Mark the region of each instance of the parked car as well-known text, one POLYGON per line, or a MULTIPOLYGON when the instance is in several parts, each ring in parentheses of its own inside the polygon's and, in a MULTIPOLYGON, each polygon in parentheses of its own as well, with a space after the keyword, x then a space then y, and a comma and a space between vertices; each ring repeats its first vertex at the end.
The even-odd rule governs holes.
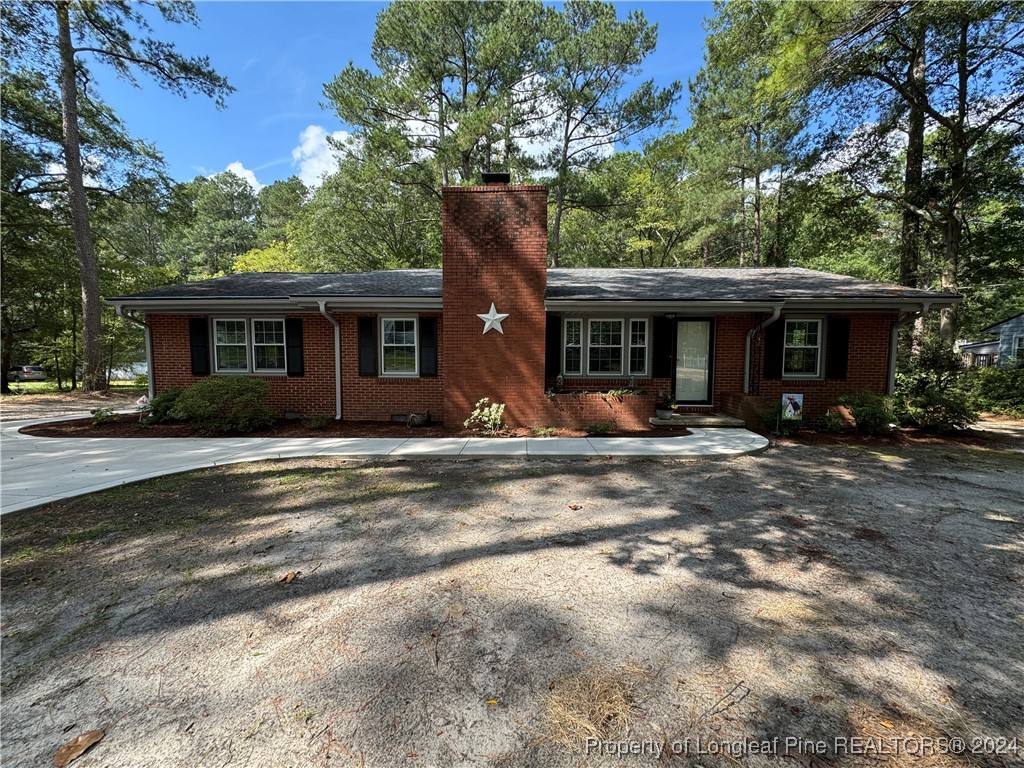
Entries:
POLYGON ((14 382, 37 381, 45 381, 47 376, 44 370, 41 366, 20 366, 12 368, 8 372, 8 380, 14 382))

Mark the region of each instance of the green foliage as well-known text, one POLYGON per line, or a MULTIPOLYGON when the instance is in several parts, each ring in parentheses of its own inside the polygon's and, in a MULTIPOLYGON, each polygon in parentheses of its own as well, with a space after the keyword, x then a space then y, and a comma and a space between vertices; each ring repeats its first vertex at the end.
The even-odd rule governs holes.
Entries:
POLYGON ((966 385, 977 407, 984 411, 1020 418, 1024 418, 1024 362, 1017 360, 1014 365, 976 369, 966 372, 966 385))
POLYGON ((842 420, 836 414, 831 411, 827 411, 822 418, 820 425, 822 431, 834 434, 841 434, 844 430, 844 425, 842 420))
POLYGON ((482 398, 477 402, 473 411, 464 423, 464 427, 475 430, 487 435, 492 436, 498 432, 504 427, 503 420, 505 405, 497 403, 490 403, 489 398, 482 398))
POLYGON ((150 424, 163 424, 179 420, 172 416, 172 412, 179 398, 185 390, 181 388, 171 388, 155 396, 145 407, 146 415, 143 423, 150 424))
POLYGON ((615 427, 614 423, 607 422, 601 423, 591 424, 584 427, 584 432, 589 436, 597 436, 606 435, 613 431, 615 427))
POLYGON ((305 428, 312 430, 319 430, 324 428, 330 421, 330 417, 323 415, 307 415, 302 417, 302 423, 305 428))
POLYGON ((962 385, 963 364, 959 356, 947 347, 936 334, 930 334, 922 340, 918 354, 897 375, 896 388, 892 400, 895 414, 903 424, 930 431, 947 432, 963 429, 978 419, 970 392, 962 385))
POLYGON ((555 434, 557 428, 549 426, 536 426, 529 429, 532 435, 540 437, 549 437, 555 434))
POLYGON ((148 387, 149 379, 149 375, 140 373, 135 375, 134 382, 137 387, 143 388, 148 387))
POLYGON ((798 431, 802 425, 801 420, 783 419, 783 407, 781 402, 776 402, 761 415, 762 423, 766 432, 773 435, 789 436, 798 431))
POLYGON ((100 407, 91 410, 92 417, 91 422, 94 426, 100 425, 112 419, 116 414, 116 409, 109 407, 100 407))
POLYGON ((189 422, 201 430, 208 433, 235 431, 245 433, 268 426, 273 422, 273 413, 264 402, 270 391, 269 384, 263 379, 225 376, 205 378, 182 392, 170 412, 172 418, 189 422))
POLYGON ((863 434, 870 435, 883 435, 892 432, 896 422, 891 401, 887 397, 866 390, 840 399, 840 403, 849 407, 858 431, 863 434))

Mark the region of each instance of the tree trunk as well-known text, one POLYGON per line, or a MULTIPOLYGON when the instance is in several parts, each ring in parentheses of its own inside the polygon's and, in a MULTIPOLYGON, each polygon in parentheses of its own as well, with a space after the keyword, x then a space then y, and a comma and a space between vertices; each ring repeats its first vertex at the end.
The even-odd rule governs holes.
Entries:
POLYGON ((2 326, 2 350, 0 350, 0 391, 4 394, 9 394, 11 390, 9 385, 8 372, 12 366, 12 346, 14 338, 13 328, 5 316, 0 319, 2 326))
MULTIPOLYGON (((908 117, 908 142, 907 146, 903 196, 908 205, 920 210, 924 208, 926 202, 923 198, 923 172, 925 133, 925 115, 923 106, 926 85, 925 30, 923 26, 915 32, 912 56, 907 69, 907 86, 909 91, 915 95, 915 100, 909 102, 908 117)), ((917 213, 905 206, 902 213, 899 274, 900 284, 909 287, 920 287, 921 250, 922 244, 922 221, 917 213)))
POLYGON ((63 145, 70 214, 80 272, 83 316, 83 391, 105 389, 102 364, 100 298, 98 267, 90 228, 88 206, 85 194, 78 122, 77 88, 74 55, 70 31, 69 4, 66 0, 60 0, 56 4, 58 27, 58 44, 61 66, 60 82, 62 111, 63 145))
POLYGON ((745 267, 745 251, 746 219, 746 199, 745 190, 746 176, 744 171, 741 177, 741 223, 739 235, 739 267, 745 267))
POLYGON ((565 190, 564 191, 564 181, 558 184, 555 193, 555 212, 549 246, 549 261, 552 268, 559 267, 559 253, 561 220, 564 206, 565 190))
MULTIPOLYGON (((941 276, 941 286, 944 291, 956 292, 959 261, 959 251, 962 239, 964 220, 963 204, 966 187, 965 171, 968 151, 966 134, 967 126, 969 73, 968 68, 968 45, 969 21, 961 21, 957 60, 958 76, 957 119, 950 133, 949 197, 943 229, 944 239, 944 252, 941 276)), ((940 318, 940 338, 951 347, 954 343, 958 329, 958 308, 955 304, 942 310, 940 318)))

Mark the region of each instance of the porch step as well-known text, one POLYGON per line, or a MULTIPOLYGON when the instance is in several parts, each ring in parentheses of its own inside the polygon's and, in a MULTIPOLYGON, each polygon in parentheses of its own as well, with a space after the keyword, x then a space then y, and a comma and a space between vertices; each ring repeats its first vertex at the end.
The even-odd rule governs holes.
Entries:
POLYGON ((650 417, 649 422, 653 426, 712 427, 745 427, 744 421, 721 413, 677 413, 668 418, 650 417))

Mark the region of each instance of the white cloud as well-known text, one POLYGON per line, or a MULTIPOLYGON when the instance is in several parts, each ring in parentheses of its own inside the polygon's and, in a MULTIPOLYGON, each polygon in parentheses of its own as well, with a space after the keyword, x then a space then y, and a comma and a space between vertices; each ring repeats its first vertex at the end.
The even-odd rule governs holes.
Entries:
POLYGON ((259 193, 263 186, 259 181, 252 170, 248 169, 239 160, 231 163, 225 168, 225 172, 229 172, 238 176, 247 182, 255 193, 259 193))
POLYGON ((299 168, 298 177, 309 187, 319 186, 324 175, 331 173, 337 168, 337 159, 334 151, 328 142, 328 137, 340 143, 348 141, 351 137, 346 131, 339 130, 329 134, 321 125, 309 125, 301 132, 298 145, 292 151, 292 163, 299 168))

